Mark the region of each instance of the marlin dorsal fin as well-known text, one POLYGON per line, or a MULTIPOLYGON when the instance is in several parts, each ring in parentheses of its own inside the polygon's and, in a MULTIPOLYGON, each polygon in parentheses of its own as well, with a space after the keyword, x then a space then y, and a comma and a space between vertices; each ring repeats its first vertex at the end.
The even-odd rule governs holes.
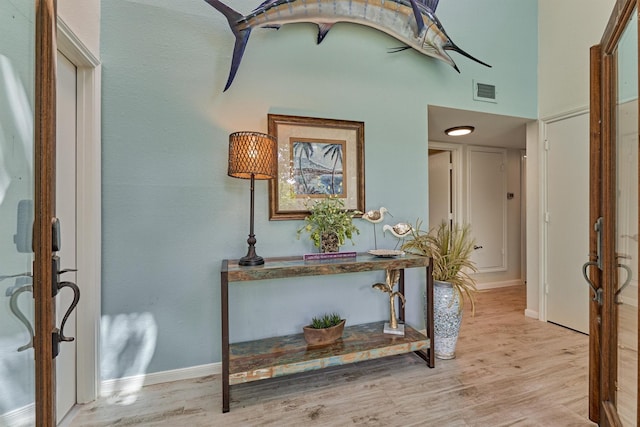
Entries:
POLYGON ((435 12, 439 2, 439 0, 421 0, 422 3, 433 12, 435 12))
POLYGON ((317 44, 320 44, 324 39, 327 34, 334 24, 330 23, 319 23, 318 26, 318 31, 317 44))
POLYGON ((416 0, 410 0, 411 5, 413 10, 416 21, 418 31, 417 34, 420 35, 424 29, 425 27, 424 21, 422 15, 420 8, 417 3, 416 0))

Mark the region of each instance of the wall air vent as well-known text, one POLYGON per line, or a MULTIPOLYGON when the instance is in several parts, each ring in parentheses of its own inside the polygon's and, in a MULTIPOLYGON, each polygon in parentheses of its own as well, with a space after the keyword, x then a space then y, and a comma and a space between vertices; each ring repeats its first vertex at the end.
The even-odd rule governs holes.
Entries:
POLYGON ((495 85, 486 83, 481 83, 474 80, 473 83, 473 100, 497 103, 496 89, 495 85))

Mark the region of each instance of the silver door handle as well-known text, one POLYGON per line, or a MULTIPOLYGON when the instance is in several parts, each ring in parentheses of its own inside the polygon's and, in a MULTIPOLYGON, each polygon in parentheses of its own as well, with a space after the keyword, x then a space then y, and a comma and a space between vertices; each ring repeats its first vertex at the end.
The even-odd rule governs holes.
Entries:
POLYGON ((34 332, 31 324, 24 314, 20 310, 17 303, 18 296, 22 293, 26 291, 33 292, 33 286, 29 284, 16 289, 12 293, 10 299, 10 307, 11 311, 22 324, 26 327, 28 331, 30 336, 30 340, 27 344, 20 346, 16 351, 21 352, 29 348, 33 347, 34 332))
POLYGON ((589 261, 584 264, 582 268, 583 276, 587 282, 590 288, 594 295, 592 300, 596 302, 602 306, 603 302, 603 292, 602 288, 596 288, 594 283, 589 277, 587 269, 591 266, 599 267, 598 262, 589 261))
POLYGON ((615 293, 615 303, 617 304, 621 304, 623 303, 619 301, 618 297, 622 290, 628 286, 631 281, 632 275, 632 271, 630 267, 626 265, 622 264, 618 264, 618 267, 623 269, 625 270, 627 275, 624 282, 623 283, 615 293))

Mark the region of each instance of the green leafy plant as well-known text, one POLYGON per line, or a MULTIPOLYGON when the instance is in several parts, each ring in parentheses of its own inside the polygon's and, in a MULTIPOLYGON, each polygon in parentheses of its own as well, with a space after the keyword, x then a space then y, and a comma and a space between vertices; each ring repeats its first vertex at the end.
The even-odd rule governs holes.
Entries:
POLYGON ((460 309, 464 304, 464 295, 468 298, 471 304, 473 315, 475 311, 475 294, 477 290, 475 281, 469 274, 477 272, 476 265, 470 258, 473 251, 475 242, 471 235, 471 229, 469 224, 462 225, 456 224, 450 226, 447 222, 443 222, 438 226, 433 228, 428 232, 421 230, 421 222, 419 219, 412 231, 411 237, 407 239, 401 249, 407 252, 431 257, 433 261, 433 279, 451 283, 460 300, 460 309))
POLYGON ((335 326, 339 324, 342 320, 341 316, 335 312, 330 314, 325 314, 319 317, 313 317, 310 325, 309 326, 314 329, 323 329, 335 326))
POLYGON ((328 196, 310 206, 307 206, 311 214, 305 218, 305 225, 297 230, 297 239, 304 232, 308 232, 312 241, 316 247, 320 248, 322 239, 324 233, 334 233, 338 241, 339 246, 343 246, 347 238, 354 244, 352 239, 355 234, 359 234, 359 230, 353 223, 353 218, 362 212, 355 210, 346 210, 344 201, 336 196, 328 196))

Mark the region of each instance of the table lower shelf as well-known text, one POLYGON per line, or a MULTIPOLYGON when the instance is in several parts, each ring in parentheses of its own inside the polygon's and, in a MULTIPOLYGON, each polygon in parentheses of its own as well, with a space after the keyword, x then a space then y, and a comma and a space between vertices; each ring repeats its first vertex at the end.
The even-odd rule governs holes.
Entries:
POLYGON ((319 347, 307 346, 302 334, 297 334, 232 344, 230 345, 229 380, 230 385, 249 382, 303 372, 394 355, 429 349, 430 339, 410 326, 405 324, 405 336, 383 334, 384 321, 346 327, 342 339, 332 344, 319 347))

